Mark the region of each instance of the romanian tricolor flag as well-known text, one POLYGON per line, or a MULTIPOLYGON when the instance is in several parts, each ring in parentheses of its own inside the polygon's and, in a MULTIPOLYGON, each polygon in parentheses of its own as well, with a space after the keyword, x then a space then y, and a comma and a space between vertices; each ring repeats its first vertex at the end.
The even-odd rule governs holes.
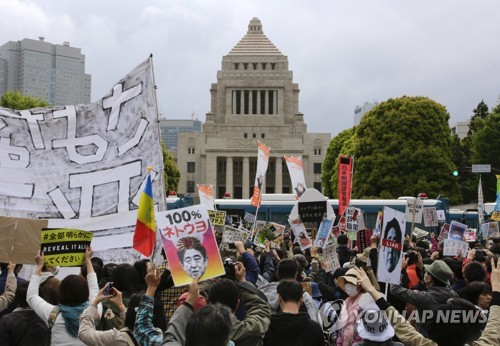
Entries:
MULTIPOLYGON (((145 188, 140 198, 137 220, 133 241, 133 248, 145 256, 149 257, 151 254, 154 248, 156 237, 156 225, 154 213, 154 203, 152 185, 150 172, 148 172, 145 188)), ((150 171, 149 167, 148 171, 150 171)))

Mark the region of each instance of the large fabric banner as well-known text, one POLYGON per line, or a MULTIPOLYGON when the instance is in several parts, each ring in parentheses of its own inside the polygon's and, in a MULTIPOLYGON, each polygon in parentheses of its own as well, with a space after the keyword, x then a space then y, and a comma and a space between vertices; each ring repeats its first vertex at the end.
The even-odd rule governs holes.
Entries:
POLYGON ((348 156, 340 156, 338 166, 338 192, 339 206, 339 210, 338 214, 342 215, 345 207, 349 205, 351 196, 351 190, 352 168, 352 158, 348 156))
POLYGON ((380 249, 379 253, 377 277, 380 282, 396 284, 400 284, 401 268, 402 264, 403 244, 405 232, 406 217, 405 213, 397 211, 391 208, 384 207, 383 216, 383 230, 380 249))
POLYGON ((284 156, 290 176, 293 189, 294 194, 298 200, 307 189, 304 175, 302 157, 284 156))
POLYGON ((253 193, 251 200, 251 205, 259 207, 261 202, 262 196, 262 186, 264 182, 268 166, 270 153, 270 148, 263 143, 258 140, 258 152, 257 167, 253 193))
POLYGON ((141 193, 144 189, 148 166, 152 166, 154 199, 159 210, 164 210, 163 160, 159 137, 158 116, 155 97, 151 58, 148 58, 122 79, 101 99, 94 103, 17 111, 0 108, 0 215, 6 216, 49 220, 48 227, 77 229, 94 232, 92 247, 105 260, 122 260, 126 258, 108 249, 127 248, 131 251, 133 231, 137 218, 137 210, 141 193))

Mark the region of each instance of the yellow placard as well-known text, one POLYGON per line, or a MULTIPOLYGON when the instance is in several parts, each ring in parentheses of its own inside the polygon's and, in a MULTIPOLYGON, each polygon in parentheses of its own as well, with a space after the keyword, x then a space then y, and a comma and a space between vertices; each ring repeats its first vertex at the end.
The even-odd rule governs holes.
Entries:
POLYGON ((85 231, 72 229, 46 229, 42 231, 41 240, 41 246, 44 253, 45 264, 51 266, 65 266, 69 267, 82 265, 84 262, 86 249, 91 243, 91 241, 94 233, 85 231))

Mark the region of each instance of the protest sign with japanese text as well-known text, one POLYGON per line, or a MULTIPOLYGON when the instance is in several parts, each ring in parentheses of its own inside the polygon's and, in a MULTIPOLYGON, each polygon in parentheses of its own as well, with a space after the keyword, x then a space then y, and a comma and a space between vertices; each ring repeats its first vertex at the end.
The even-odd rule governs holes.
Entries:
POLYGON ((298 243, 300 247, 301 251, 303 251, 311 247, 312 246, 312 242, 305 227, 300 218, 301 217, 297 217, 295 218, 291 218, 288 220, 295 237, 295 239, 298 243))
POLYGON ((462 241, 463 239, 464 232, 466 231, 468 227, 466 224, 460 223, 456 221, 452 221, 450 225, 449 233, 448 235, 448 239, 452 239, 462 241))
POLYGON ((337 252, 336 251, 336 247, 334 243, 330 243, 332 244, 326 245, 323 249, 322 266, 323 264, 324 268, 325 272, 329 273, 333 272, 337 269, 340 268, 340 265, 337 252))
POLYGON ((196 184, 197 187, 200 200, 200 204, 204 205, 207 209, 208 210, 215 210, 214 199, 213 187, 214 186, 210 185, 196 184))
POLYGON ((223 226, 225 225, 226 215, 226 211, 208 210, 208 214, 210 219, 211 224, 215 226, 223 226))
POLYGON ((437 226, 439 225, 437 211, 435 207, 425 207, 423 209, 424 225, 427 227, 437 226))
POLYGON ((200 277, 201 281, 225 274, 222 261, 211 225, 206 207, 202 205, 195 205, 188 207, 162 212, 156 214, 157 225, 161 235, 166 256, 171 269, 173 280, 176 286, 184 285, 193 282, 194 277, 200 277))
POLYGON ((93 233, 74 229, 46 229, 41 232, 41 251, 43 251, 45 264, 51 266, 61 266, 70 267, 81 266, 85 260, 85 252, 87 248, 91 243, 93 237, 93 233))
POLYGON ((463 257, 466 257, 468 252, 469 247, 468 243, 460 240, 450 239, 444 239, 443 252, 443 256, 457 256, 459 255, 463 257))

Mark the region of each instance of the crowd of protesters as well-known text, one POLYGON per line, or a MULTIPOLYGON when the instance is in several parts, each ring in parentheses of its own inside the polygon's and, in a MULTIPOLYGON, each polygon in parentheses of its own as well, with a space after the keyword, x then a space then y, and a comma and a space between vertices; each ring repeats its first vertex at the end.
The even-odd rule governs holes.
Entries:
POLYGON ((443 257, 443 244, 438 242, 433 235, 428 239, 404 239, 400 285, 387 285, 376 278, 380 239, 372 235, 371 245, 361 251, 343 234, 336 238, 340 268, 327 273, 321 250, 313 247, 304 251, 286 234, 276 240, 257 247, 253 242, 235 242, 234 250, 221 250, 226 275, 207 280, 195 276, 193 284, 175 288, 167 260, 159 267, 145 259, 135 263, 103 263, 88 247, 80 274, 67 276, 59 281, 55 276, 55 268, 44 265, 43 252, 35 257, 35 271, 28 282, 18 277, 19 265, 11 263, 1 265, 0 284, 0 345, 186 345, 190 346, 263 345, 447 345, 500 345, 500 266, 497 262, 500 251, 500 242, 494 240, 487 246, 471 242, 470 251, 462 256, 443 257))

